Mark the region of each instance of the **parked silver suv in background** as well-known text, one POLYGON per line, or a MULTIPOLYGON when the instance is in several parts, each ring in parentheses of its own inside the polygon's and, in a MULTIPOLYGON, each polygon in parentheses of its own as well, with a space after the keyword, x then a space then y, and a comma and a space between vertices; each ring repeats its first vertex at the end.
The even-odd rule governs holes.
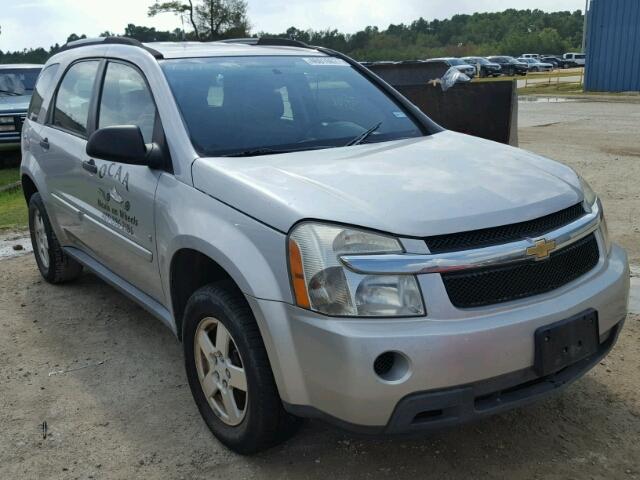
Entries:
POLYGON ((241 453, 257 452, 290 436, 303 416, 318 418, 363 433, 417 432, 448 426, 518 406, 558 390, 591 369, 613 346, 626 315, 629 281, 626 252, 609 242, 602 207, 592 190, 570 168, 519 149, 444 130, 376 76, 342 54, 288 40, 256 39, 229 42, 140 44, 126 38, 75 41, 49 60, 40 77, 22 137, 22 179, 36 261, 43 278, 55 284, 75 279, 84 266, 159 317, 183 343, 186 371, 193 396, 207 425, 224 444, 241 453))

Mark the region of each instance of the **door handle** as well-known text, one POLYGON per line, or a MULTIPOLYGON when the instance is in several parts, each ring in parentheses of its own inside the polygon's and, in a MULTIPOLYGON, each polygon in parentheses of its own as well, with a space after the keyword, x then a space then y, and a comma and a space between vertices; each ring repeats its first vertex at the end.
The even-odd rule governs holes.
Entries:
POLYGON ((86 170, 92 174, 97 174, 98 170, 98 168, 95 163, 94 159, 90 159, 90 160, 82 162, 82 168, 86 170))
POLYGON ((40 140, 39 144, 42 149, 47 150, 50 148, 50 144, 49 143, 48 138, 43 138, 45 139, 40 140))

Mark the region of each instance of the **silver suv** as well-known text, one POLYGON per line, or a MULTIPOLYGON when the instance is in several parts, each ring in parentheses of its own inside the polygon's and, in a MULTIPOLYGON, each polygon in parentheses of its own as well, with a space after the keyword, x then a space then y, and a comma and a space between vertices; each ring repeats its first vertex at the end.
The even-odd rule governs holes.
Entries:
POLYGON ((53 284, 73 280, 85 267, 142 305, 169 327, 183 344, 187 377, 196 403, 207 425, 224 444, 241 453, 257 452, 288 437, 304 417, 318 418, 363 433, 419 432, 452 425, 516 407, 560 389, 590 370, 613 346, 626 315, 629 281, 626 252, 609 241, 601 204, 587 184, 570 168, 521 150, 442 129, 377 76, 342 54, 286 40, 239 40, 230 42, 141 44, 127 39, 106 38, 73 43, 49 60, 37 83, 38 102, 33 103, 22 134, 22 178, 37 266, 44 278, 53 284))

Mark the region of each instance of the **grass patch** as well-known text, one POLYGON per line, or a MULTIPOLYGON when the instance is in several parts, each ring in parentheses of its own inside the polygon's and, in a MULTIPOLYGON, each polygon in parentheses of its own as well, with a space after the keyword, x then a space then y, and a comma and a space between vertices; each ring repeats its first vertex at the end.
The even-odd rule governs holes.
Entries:
POLYGON ((20 175, 19 168, 14 168, 0 169, 0 187, 19 181, 20 175))
POLYGON ((550 84, 544 84, 535 85, 519 88, 518 89, 518 94, 524 95, 531 94, 582 94, 584 93, 582 85, 575 83, 561 83, 558 85, 554 84, 548 85, 550 84))
POLYGON ((25 200, 21 189, 17 189, 5 192, 0 192, 0 229, 13 229, 18 228, 22 229, 27 227, 28 223, 28 212, 25 200))

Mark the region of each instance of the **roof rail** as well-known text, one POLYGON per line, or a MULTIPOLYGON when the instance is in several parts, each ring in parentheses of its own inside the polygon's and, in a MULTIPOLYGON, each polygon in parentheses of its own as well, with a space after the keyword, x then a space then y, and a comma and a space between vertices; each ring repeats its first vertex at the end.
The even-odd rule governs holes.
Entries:
POLYGON ((249 37, 251 38, 241 38, 220 40, 221 43, 236 43, 260 46, 285 46, 301 48, 315 49, 316 48, 300 41, 291 39, 281 38, 249 37))
POLYGON ((136 39, 125 37, 108 36, 108 37, 91 38, 81 39, 67 43, 59 50, 60 52, 82 47, 96 45, 111 45, 115 44, 124 45, 128 45, 138 47, 144 49, 157 59, 161 59, 164 58, 162 54, 156 50, 146 46, 136 39))

